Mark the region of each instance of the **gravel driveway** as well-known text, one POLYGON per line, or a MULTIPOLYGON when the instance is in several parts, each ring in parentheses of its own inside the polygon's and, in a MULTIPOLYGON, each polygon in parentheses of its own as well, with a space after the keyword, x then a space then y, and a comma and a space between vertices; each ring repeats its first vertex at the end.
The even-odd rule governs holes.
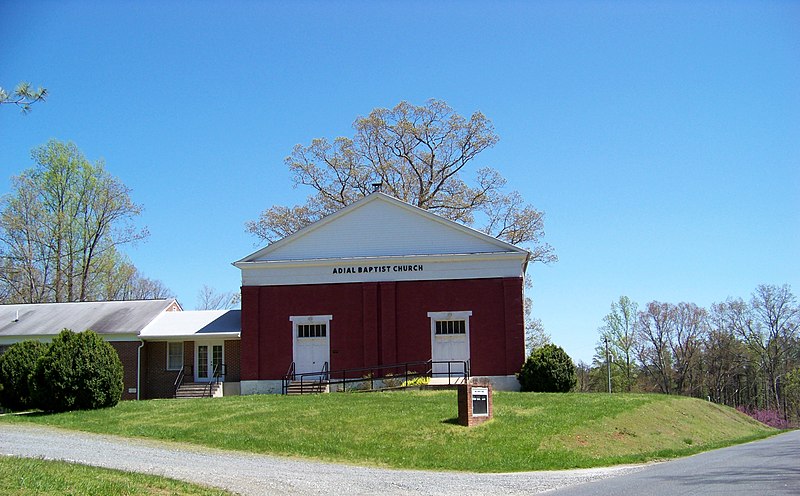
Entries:
POLYGON ((645 466, 630 466, 562 471, 488 474, 416 471, 358 467, 291 458, 223 451, 180 443, 172 443, 94 434, 30 425, 0 424, 0 454, 27 457, 39 457, 164 476, 221 488, 245 495, 279 494, 284 495, 362 494, 400 495, 419 494, 442 495, 533 494, 641 470, 645 466))

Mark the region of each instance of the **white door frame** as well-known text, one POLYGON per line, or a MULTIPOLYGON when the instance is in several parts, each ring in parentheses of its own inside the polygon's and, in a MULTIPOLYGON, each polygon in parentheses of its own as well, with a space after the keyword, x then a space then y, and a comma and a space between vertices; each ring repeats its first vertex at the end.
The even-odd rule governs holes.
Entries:
MULTIPOLYGON (((194 378, 195 382, 210 382, 213 371, 213 346, 221 346, 222 352, 222 364, 225 364, 225 351, 224 340, 219 340, 217 341, 195 341, 194 366, 194 378), (206 377, 201 377, 199 364, 200 358, 200 352, 199 348, 202 346, 207 346, 207 356, 206 377)), ((224 374, 220 380, 224 381, 224 374)))
POLYGON ((293 361, 295 363, 296 373, 315 372, 321 371, 325 362, 330 363, 330 341, 331 327, 330 322, 334 317, 331 315, 309 315, 305 316, 290 316, 289 319, 292 323, 293 361), (298 363, 298 347, 305 344, 320 346, 321 355, 316 362, 323 362, 312 365, 302 364, 298 363), (306 337, 302 338, 298 337, 298 326, 304 324, 322 324, 326 326, 325 337, 306 337))
MULTIPOLYGON (((431 360, 444 358, 435 358, 438 343, 442 343, 448 341, 461 341, 465 340, 465 347, 466 357, 446 358, 448 360, 460 360, 469 361, 471 356, 470 343, 470 318, 472 315, 472 311, 451 311, 447 312, 428 312, 427 314, 430 319, 431 351, 431 360), (436 335, 436 322, 444 320, 461 320, 465 321, 465 335, 436 335)), ((447 368, 444 364, 438 366, 434 364, 433 369, 434 374, 447 374, 447 368)), ((464 370, 455 370, 451 369, 451 372, 464 372, 464 370)))

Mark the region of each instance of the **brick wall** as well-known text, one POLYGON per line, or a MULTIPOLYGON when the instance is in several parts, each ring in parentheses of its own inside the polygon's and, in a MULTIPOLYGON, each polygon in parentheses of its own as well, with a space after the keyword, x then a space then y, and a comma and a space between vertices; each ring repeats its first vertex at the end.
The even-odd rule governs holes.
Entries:
POLYGON ((194 365, 195 341, 184 341, 184 366, 187 375, 186 380, 188 382, 194 381, 194 365))
POLYGON ((132 342, 109 342, 117 352, 123 365, 123 380, 124 386, 121 400, 132 400, 136 399, 136 393, 130 393, 129 389, 137 387, 137 367, 138 363, 137 354, 140 343, 139 341, 132 342))
POLYGON ((488 278, 480 279, 381 282, 242 287, 242 366, 241 375, 243 380, 280 380, 293 360, 293 340, 291 316, 306 315, 334 315, 328 331, 330 342, 330 370, 336 370, 432 359, 430 312, 470 311, 470 359, 472 376, 509 376, 519 371, 524 359, 524 336, 523 283, 521 278, 488 278))
POLYGON ((167 342, 146 342, 144 350, 142 367, 143 371, 142 384, 142 392, 141 399, 165 398, 171 398, 174 394, 174 383, 178 375, 179 371, 167 370, 167 342))
POLYGON ((241 349, 239 340, 226 340, 224 343, 226 371, 226 376, 225 378, 226 382, 236 382, 240 381, 240 377, 241 349))

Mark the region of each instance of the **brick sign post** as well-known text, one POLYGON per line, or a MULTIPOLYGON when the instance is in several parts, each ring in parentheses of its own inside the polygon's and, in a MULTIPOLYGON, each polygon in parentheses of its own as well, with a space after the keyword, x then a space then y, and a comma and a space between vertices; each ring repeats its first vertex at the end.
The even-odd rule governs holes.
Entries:
POLYGON ((493 414, 492 389, 489 382, 482 384, 465 384, 458 387, 458 419, 460 425, 471 427, 482 423, 492 418, 493 414))

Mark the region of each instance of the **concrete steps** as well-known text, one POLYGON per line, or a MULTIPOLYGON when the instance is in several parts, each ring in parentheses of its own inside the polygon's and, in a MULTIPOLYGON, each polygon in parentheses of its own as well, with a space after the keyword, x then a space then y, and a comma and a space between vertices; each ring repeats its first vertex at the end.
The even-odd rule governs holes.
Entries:
POLYGON ((445 376, 446 377, 435 377, 431 378, 428 384, 430 386, 442 387, 443 386, 455 386, 467 383, 466 382, 466 378, 462 377, 453 376, 449 378, 445 376))
POLYGON ((305 381, 301 383, 300 381, 293 381, 289 383, 286 394, 290 395, 311 394, 324 393, 329 391, 327 382, 323 381, 305 381))
POLYGON ((176 392, 175 397, 177 399, 184 399, 208 397, 222 397, 222 383, 216 383, 212 385, 209 393, 209 383, 196 383, 192 382, 190 383, 185 383, 180 386, 176 392))

